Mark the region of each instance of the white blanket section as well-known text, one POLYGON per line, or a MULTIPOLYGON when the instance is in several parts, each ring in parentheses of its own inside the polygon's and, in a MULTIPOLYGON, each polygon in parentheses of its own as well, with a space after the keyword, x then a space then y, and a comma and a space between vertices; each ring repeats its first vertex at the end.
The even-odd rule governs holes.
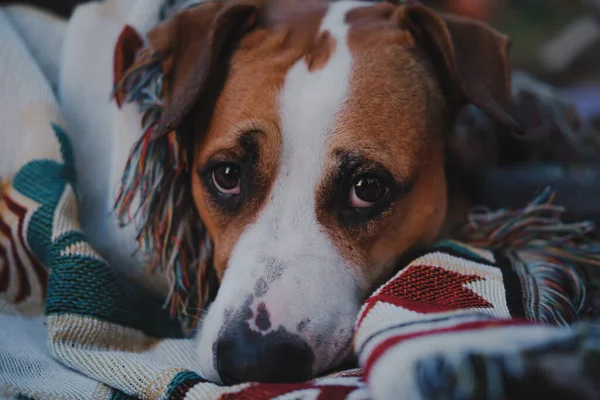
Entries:
MULTIPOLYGON (((14 101, 15 96, 28 97, 28 87, 23 87, 23 83, 28 81, 33 88, 32 94, 39 95, 38 87, 42 84, 52 105, 56 96, 72 141, 75 154, 80 202, 80 222, 89 239, 90 244, 120 273, 164 297, 168 290, 166 276, 159 274, 150 274, 139 257, 135 223, 121 229, 112 210, 117 190, 130 150, 141 134, 140 116, 134 105, 127 105, 119 110, 112 98, 114 48, 119 35, 127 23, 143 35, 157 24, 165 0, 106 0, 79 5, 67 22, 45 12, 22 6, 9 6, 0 9, 0 57, 3 69, 8 68, 16 74, 25 74, 32 77, 29 81, 4 72, 0 76, 0 105, 0 120, 13 124, 18 119, 2 117, 14 114, 19 107, 3 107, 14 101)), ((22 164, 23 153, 29 146, 22 138, 9 135, 5 139, 0 131, 0 179, 15 172, 14 167, 22 164)), ((175 3, 171 11, 190 2, 183 0, 175 3)), ((2 132, 24 131, 20 125, 2 132)), ((32 123, 25 117, 18 123, 32 123)))

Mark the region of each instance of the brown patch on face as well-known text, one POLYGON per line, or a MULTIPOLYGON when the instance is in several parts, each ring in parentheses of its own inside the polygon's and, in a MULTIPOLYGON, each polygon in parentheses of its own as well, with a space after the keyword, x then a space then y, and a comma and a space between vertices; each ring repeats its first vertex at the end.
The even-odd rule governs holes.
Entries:
POLYGON ((328 31, 323 31, 313 43, 305 56, 305 61, 310 72, 311 72, 324 68, 331 56, 335 51, 336 44, 335 40, 328 31))
MULTIPOLYGON (((432 240, 437 236, 446 212, 446 187, 444 171, 444 151, 443 135, 447 120, 445 103, 432 68, 424 54, 416 47, 412 35, 398 26, 394 18, 396 7, 389 4, 380 4, 350 11, 346 19, 351 25, 347 42, 353 55, 353 71, 348 98, 338 117, 337 123, 330 137, 330 164, 327 168, 328 175, 335 176, 340 167, 335 154, 356 154, 385 168, 396 181, 411 188, 404 193, 399 193, 388 207, 380 215, 359 224, 345 226, 334 213, 318 210, 318 217, 342 255, 351 264, 359 267, 371 283, 389 273, 394 261, 409 249, 432 240)), ((319 198, 323 199, 332 188, 324 181, 319 198)))
POLYGON ((201 172, 212 160, 231 161, 238 156, 242 156, 245 150, 239 141, 242 136, 252 136, 256 144, 257 156, 252 173, 251 192, 237 213, 230 213, 221 208, 207 187, 204 177, 194 172, 192 179, 192 190, 195 203, 201 217, 214 243, 214 265, 218 276, 221 280, 231 253, 241 234, 247 226, 255 220, 268 198, 271 186, 277 175, 282 145, 278 98, 288 70, 310 50, 315 49, 313 57, 315 66, 323 62, 325 54, 323 46, 314 48, 314 44, 324 40, 326 45, 331 41, 316 36, 326 9, 318 2, 319 6, 297 10, 282 9, 277 13, 270 9, 268 14, 262 16, 261 27, 246 35, 239 44, 230 61, 227 79, 217 101, 206 135, 200 135, 195 145, 194 164, 201 172))

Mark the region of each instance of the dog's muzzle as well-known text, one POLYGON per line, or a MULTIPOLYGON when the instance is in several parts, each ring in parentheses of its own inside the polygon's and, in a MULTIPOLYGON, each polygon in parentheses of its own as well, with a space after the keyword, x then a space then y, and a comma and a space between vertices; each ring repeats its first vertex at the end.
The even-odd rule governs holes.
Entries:
POLYGON ((215 352, 217 370, 223 382, 228 385, 244 382, 262 382, 283 383, 305 381, 311 379, 314 356, 312 349, 300 336, 289 332, 283 327, 265 334, 252 330, 246 321, 240 321, 222 331, 217 340, 215 352))

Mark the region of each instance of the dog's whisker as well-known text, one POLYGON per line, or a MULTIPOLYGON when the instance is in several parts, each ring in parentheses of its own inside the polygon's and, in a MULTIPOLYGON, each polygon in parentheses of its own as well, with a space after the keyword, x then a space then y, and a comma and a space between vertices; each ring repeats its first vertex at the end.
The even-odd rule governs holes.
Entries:
POLYGON ((260 131, 256 123, 252 117, 246 112, 244 111, 243 113, 248 120, 249 120, 252 125, 252 129, 257 132, 260 131))
POLYGON ((237 129, 237 133, 240 134, 244 132, 244 129, 243 129, 238 125, 232 122, 226 118, 223 118, 224 121, 229 124, 233 126, 237 129))

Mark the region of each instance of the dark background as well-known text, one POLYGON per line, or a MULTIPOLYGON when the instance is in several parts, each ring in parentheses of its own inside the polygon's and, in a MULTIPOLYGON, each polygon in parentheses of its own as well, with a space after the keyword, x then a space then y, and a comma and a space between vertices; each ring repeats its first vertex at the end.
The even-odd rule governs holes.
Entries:
POLYGON ((511 55, 513 67, 533 73, 537 77, 569 91, 585 117, 594 118, 594 114, 600 116, 600 0, 423 0, 422 3, 440 10, 463 14, 487 22, 510 37, 512 42, 511 55), (563 67, 544 60, 543 54, 552 42, 569 31, 572 36, 563 43, 552 47, 552 56, 569 60, 563 67), (597 23, 597 38, 570 57, 566 56, 583 43, 586 36, 586 24, 595 19, 597 23))

